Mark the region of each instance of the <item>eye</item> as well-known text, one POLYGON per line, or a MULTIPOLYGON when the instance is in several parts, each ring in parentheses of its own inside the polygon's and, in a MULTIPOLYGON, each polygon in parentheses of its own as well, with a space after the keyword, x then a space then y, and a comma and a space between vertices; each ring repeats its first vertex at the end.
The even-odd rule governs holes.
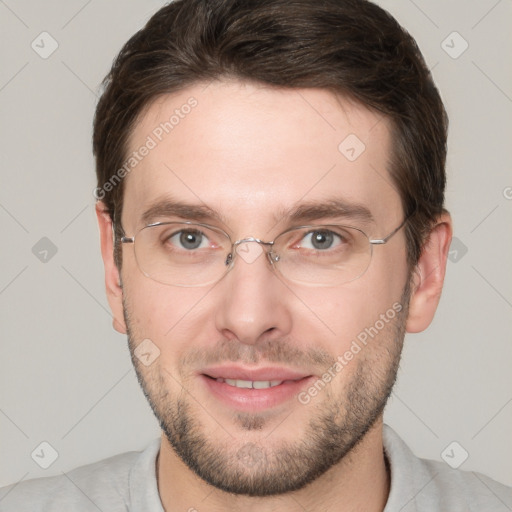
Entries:
POLYGON ((347 241, 342 236, 332 231, 324 229, 318 229, 320 230, 309 231, 302 239, 300 245, 302 248, 316 250, 326 250, 334 248, 342 244, 347 241))
POLYGON ((175 233, 168 238, 167 237, 167 242, 174 246, 188 250, 192 250, 204 248, 209 247, 209 241, 207 237, 201 231, 188 229, 190 230, 181 230, 175 233))

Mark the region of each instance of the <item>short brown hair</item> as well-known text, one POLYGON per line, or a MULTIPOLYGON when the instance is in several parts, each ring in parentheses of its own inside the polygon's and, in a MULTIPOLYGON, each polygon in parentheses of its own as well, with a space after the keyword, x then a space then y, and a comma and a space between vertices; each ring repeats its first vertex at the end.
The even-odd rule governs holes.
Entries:
MULTIPOLYGON (((345 95, 386 116, 391 122, 393 147, 389 170, 393 183, 401 197, 404 216, 413 214, 406 227, 408 262, 411 268, 416 265, 423 245, 435 220, 443 212, 447 129, 447 115, 430 73, 414 40, 389 13, 369 1, 359 0, 175 0, 162 8, 124 45, 103 82, 104 90, 96 109, 93 138, 98 186, 111 217, 120 219, 123 203, 123 181, 106 191, 102 187, 113 178, 126 159, 128 138, 139 116, 158 96, 179 91, 196 83, 226 78, 253 81, 285 88, 321 88, 345 95)), ((116 263, 120 264, 120 255, 116 253, 116 263)))

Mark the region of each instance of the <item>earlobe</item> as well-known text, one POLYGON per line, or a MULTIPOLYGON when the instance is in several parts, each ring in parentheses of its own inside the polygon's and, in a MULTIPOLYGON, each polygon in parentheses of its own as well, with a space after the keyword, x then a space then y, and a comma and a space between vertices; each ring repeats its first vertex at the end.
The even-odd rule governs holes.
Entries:
POLYGON ((114 246, 112 224, 112 220, 104 203, 100 201, 96 205, 96 212, 100 234, 101 252, 105 270, 105 282, 107 298, 112 312, 114 329, 123 335, 127 333, 123 311, 123 293, 119 271, 114 261, 114 246))
POLYGON ((406 328, 408 333, 420 332, 426 329, 432 321, 440 299, 443 286, 449 248, 452 236, 452 224, 450 215, 446 213, 440 216, 423 247, 422 252, 412 277, 410 302, 406 328))

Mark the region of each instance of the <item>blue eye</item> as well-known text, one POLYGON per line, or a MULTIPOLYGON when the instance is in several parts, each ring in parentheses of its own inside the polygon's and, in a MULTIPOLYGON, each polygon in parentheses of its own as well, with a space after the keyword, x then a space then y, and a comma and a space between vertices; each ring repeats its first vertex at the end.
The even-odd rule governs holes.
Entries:
POLYGON ((208 242, 208 238, 201 232, 197 230, 182 230, 177 232, 168 238, 168 242, 175 246, 188 250, 193 250, 203 248, 209 246, 208 242))
POLYGON ((329 230, 322 229, 308 232, 303 238, 300 244, 302 248, 317 250, 326 250, 331 249, 343 243, 343 240, 341 236, 329 230))

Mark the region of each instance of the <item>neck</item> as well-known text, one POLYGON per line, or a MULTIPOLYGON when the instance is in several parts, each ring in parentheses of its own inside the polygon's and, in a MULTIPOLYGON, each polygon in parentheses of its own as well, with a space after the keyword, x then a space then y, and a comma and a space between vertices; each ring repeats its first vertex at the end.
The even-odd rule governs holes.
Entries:
POLYGON ((266 512, 278 510, 281 512, 295 512, 300 508, 311 512, 322 511, 336 511, 349 512, 360 510, 367 512, 383 512, 389 493, 390 481, 384 456, 382 440, 382 419, 381 417, 360 442, 345 458, 303 489, 282 495, 265 497, 251 497, 226 493, 210 485, 201 479, 185 465, 175 453, 164 434, 157 462, 158 489, 165 512, 186 511, 201 511, 266 512))

